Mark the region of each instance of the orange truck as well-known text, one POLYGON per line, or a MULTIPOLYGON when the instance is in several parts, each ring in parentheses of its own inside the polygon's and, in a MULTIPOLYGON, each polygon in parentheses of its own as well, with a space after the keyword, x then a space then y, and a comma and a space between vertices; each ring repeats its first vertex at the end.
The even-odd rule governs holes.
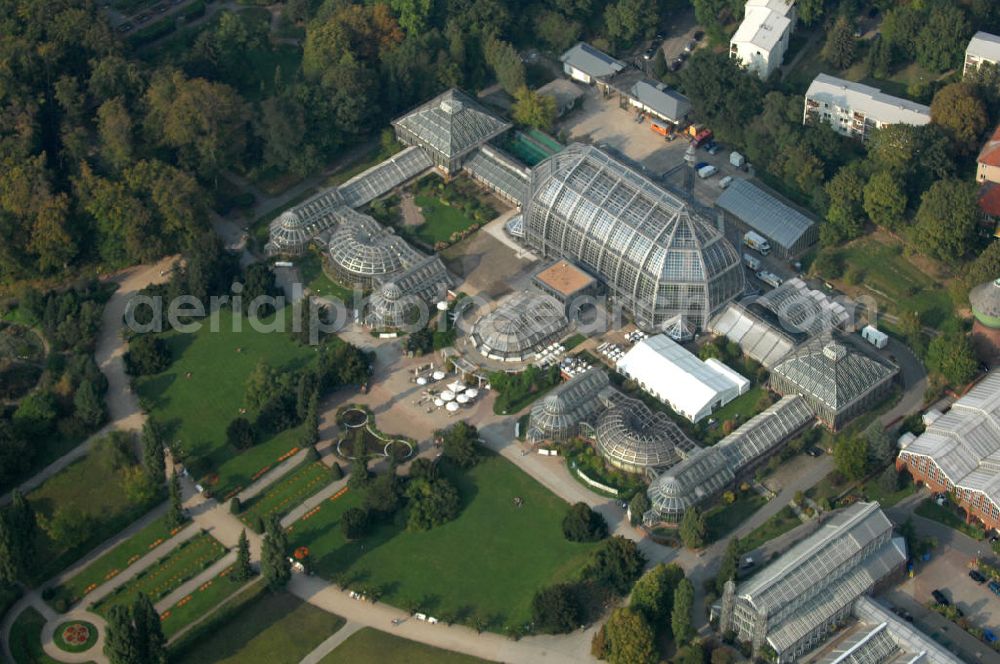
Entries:
POLYGON ((655 119, 650 119, 650 129, 655 132, 665 137, 671 133, 672 129, 671 124, 655 119))

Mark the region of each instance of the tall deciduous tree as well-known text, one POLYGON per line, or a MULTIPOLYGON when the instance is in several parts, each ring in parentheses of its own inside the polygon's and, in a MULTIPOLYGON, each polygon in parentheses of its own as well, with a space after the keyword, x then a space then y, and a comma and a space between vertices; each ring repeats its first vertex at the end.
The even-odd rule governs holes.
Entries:
POLYGON ((870 178, 864 189, 864 210, 875 225, 897 232, 904 225, 907 199, 902 180, 887 171, 878 171, 870 178))
POLYGON ((965 333, 956 325, 952 325, 931 340, 928 346, 926 361, 929 370, 941 376, 951 384, 957 386, 965 384, 975 375, 977 364, 971 345, 965 333))
POLYGON ((953 83, 942 88, 936 93, 930 106, 932 122, 944 128, 950 135, 961 153, 968 154, 979 148, 981 136, 988 126, 989 118, 985 104, 978 95, 974 86, 966 83, 953 83))
POLYGON ((931 257, 954 264, 969 252, 974 241, 975 229, 979 216, 976 184, 959 180, 942 180, 934 183, 923 195, 915 220, 913 239, 920 250, 931 257))
POLYGON ((489 36, 483 43, 483 50, 485 61, 494 73, 501 87, 510 94, 516 94, 518 90, 525 87, 526 82, 525 67, 513 45, 494 36, 489 36))
POLYGON ((962 7, 949 3, 939 2, 934 4, 915 40, 915 49, 917 62, 924 67, 933 71, 944 71, 950 68, 960 66, 969 38, 972 34, 971 25, 962 7))
POLYGON ((668 624, 673 602, 674 591, 680 580, 684 578, 684 572, 677 564, 668 565, 661 563, 641 576, 633 588, 629 605, 643 613, 648 621, 656 630, 668 624))
POLYGON ((130 607, 126 605, 115 604, 109 610, 105 638, 104 653, 112 664, 143 664, 139 657, 134 631, 130 607))
POLYGON ((863 203, 865 180, 863 172, 863 165, 858 162, 853 162, 839 170, 827 184, 825 188, 830 201, 825 223, 821 225, 820 232, 821 241, 828 246, 839 244, 859 236, 863 228, 865 218, 863 203))
POLYGON ((515 94, 515 102, 512 109, 512 116, 518 124, 534 127, 547 131, 550 129, 556 117, 556 101, 554 97, 537 93, 523 86, 515 94))
POLYGON ((609 646, 608 661, 612 664, 655 664, 659 659, 654 644, 654 632, 643 613, 630 607, 619 607, 614 610, 606 625, 606 636, 609 646))
POLYGON ((700 548, 705 544, 706 525, 704 517, 700 510, 695 506, 686 510, 679 526, 679 533, 682 541, 687 548, 696 549, 700 548))
POLYGON ((18 574, 23 575, 33 566, 37 551, 36 546, 38 531, 37 516, 33 508, 19 489, 13 489, 11 496, 11 503, 5 518, 9 525, 12 542, 12 552, 14 559, 14 564, 18 574))
POLYGON ((837 470, 850 480, 861 480, 866 474, 869 459, 867 440, 862 436, 851 436, 842 438, 836 445, 834 449, 834 459, 837 470))
POLYGON ((647 34, 651 34, 657 21, 657 4, 638 0, 618 0, 612 4, 608 4, 605 10, 605 31, 608 39, 619 46, 629 46, 647 34))
POLYGON ((856 41, 854 37, 854 29, 848 18, 842 15, 836 19, 833 25, 827 33, 827 38, 821 53, 824 60, 837 69, 845 69, 853 63, 856 53, 856 41))
POLYGON ((165 664, 167 660, 166 639, 163 633, 160 616, 149 597, 140 591, 132 606, 132 614, 133 630, 138 660, 144 664, 165 664))

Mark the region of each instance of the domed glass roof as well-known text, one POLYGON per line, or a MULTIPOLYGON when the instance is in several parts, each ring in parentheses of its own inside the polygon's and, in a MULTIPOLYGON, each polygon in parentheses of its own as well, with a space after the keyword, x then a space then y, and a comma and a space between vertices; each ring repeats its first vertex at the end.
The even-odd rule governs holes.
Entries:
POLYGON ((494 310, 480 317, 473 325, 470 336, 474 345, 486 356, 498 359, 519 361, 529 359, 543 345, 558 337, 569 324, 561 303, 553 297, 537 293, 522 292, 509 297, 494 310))
POLYGON ((329 245, 331 261, 343 271, 350 274, 368 278, 392 274, 419 260, 421 256, 410 245, 390 231, 382 227, 370 217, 361 216, 345 224, 332 235, 329 245))
POLYGON ((580 423, 591 423, 604 406, 600 396, 603 390, 609 387, 609 377, 603 369, 593 368, 579 374, 556 388, 541 400, 535 402, 531 411, 527 437, 534 442, 545 440, 562 441, 577 435, 580 423))
POLYGON ((622 396, 599 418, 596 430, 597 450, 614 465, 637 473, 647 468, 665 468, 675 464, 681 460, 681 452, 686 453, 697 447, 665 413, 653 412, 641 401, 622 396))

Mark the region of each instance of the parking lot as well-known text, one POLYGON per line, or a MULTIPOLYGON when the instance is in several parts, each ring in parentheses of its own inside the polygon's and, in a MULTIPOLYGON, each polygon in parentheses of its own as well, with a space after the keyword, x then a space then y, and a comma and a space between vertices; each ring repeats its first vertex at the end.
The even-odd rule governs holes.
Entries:
POLYGON ((985 584, 978 584, 968 576, 971 561, 968 555, 954 549, 941 547, 936 551, 931 561, 921 564, 913 578, 907 580, 885 596, 890 602, 907 610, 913 615, 916 624, 941 643, 951 643, 963 650, 970 661, 1000 662, 1000 655, 943 617, 925 608, 932 600, 932 590, 940 589, 949 600, 958 606, 972 625, 1000 633, 1000 598, 993 594, 985 584))

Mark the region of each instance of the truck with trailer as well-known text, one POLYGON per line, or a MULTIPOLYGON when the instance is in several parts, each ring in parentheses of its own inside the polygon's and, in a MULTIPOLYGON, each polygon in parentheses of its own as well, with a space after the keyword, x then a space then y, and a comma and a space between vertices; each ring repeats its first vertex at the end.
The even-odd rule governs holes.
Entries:
POLYGON ((761 261, 752 255, 748 253, 743 253, 742 256, 744 265, 752 271, 756 272, 761 269, 761 261))
POLYGON ((770 245, 767 239, 754 231, 747 231, 743 237, 743 243, 748 247, 759 252, 764 256, 768 255, 771 249, 770 245))
POLYGON ((776 288, 780 286, 784 281, 778 276, 770 272, 762 270, 756 273, 757 278, 766 284, 776 288))
POLYGON ((886 333, 879 330, 871 325, 867 325, 861 329, 861 337, 879 349, 885 348, 888 342, 888 336, 886 333))

